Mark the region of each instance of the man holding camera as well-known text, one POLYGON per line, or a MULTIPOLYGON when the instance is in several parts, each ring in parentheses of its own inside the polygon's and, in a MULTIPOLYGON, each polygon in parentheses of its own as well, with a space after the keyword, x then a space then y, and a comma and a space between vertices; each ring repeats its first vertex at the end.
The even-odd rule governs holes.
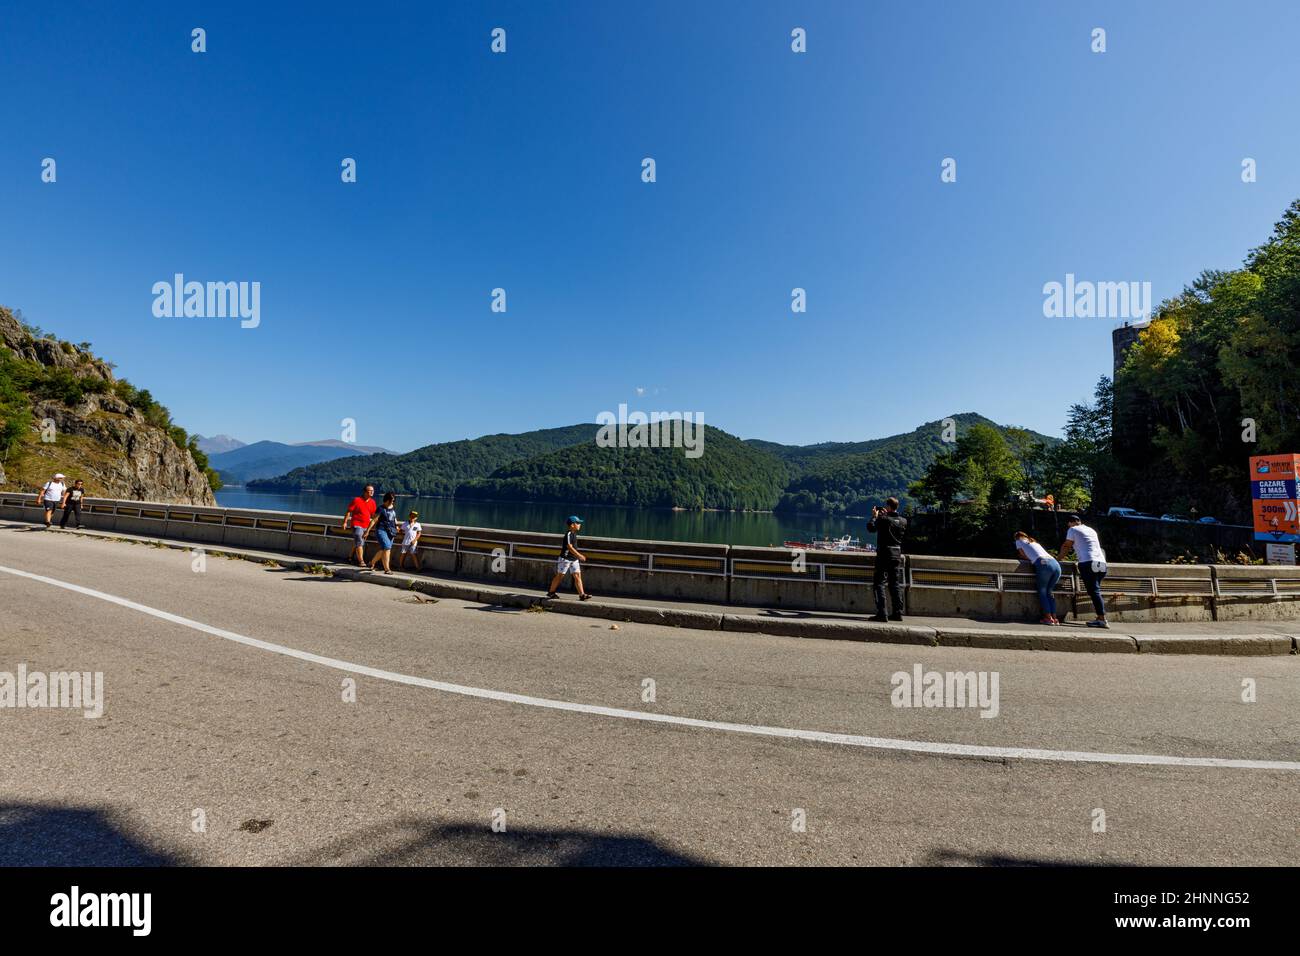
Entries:
POLYGON ((899 500, 894 497, 888 497, 883 508, 877 506, 872 508, 872 518, 866 527, 877 535, 877 547, 873 577, 876 613, 870 620, 882 622, 902 620, 903 592, 901 576, 902 562, 902 543, 908 524, 907 520, 898 514, 899 500), (893 613, 887 615, 886 592, 886 580, 892 601, 893 613))

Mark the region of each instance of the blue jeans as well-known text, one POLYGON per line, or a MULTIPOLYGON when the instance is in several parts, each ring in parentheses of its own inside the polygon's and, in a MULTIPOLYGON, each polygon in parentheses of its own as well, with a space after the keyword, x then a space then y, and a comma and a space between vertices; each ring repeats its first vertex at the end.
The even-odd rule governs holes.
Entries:
POLYGON ((1106 617, 1103 597, 1101 589, 1101 582, 1106 576, 1107 571, 1097 572, 1093 571, 1091 562, 1078 562, 1079 571, 1086 589, 1092 601, 1094 609, 1098 618, 1106 617))
POLYGON ((1056 606, 1053 592, 1062 575, 1062 570, 1058 560, 1051 558, 1037 560, 1034 565, 1037 592, 1042 610, 1044 615, 1056 616, 1056 606))

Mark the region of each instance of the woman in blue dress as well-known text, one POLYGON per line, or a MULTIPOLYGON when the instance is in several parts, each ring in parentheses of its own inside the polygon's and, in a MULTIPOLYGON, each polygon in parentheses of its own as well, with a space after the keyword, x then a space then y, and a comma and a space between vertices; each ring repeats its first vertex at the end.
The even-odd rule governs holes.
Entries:
POLYGON ((377 512, 374 527, 379 548, 368 564, 373 571, 382 557, 384 573, 391 574, 391 551, 398 528, 398 519, 395 507, 395 496, 391 493, 385 493, 382 506, 377 512))

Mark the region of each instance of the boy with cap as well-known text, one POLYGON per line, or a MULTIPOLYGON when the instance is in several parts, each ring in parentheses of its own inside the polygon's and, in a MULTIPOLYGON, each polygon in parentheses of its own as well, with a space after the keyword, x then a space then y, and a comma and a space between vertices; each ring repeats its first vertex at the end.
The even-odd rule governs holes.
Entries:
POLYGON ((573 574, 575 587, 581 601, 589 600, 592 596, 585 592, 582 579, 580 562, 587 559, 577 550, 577 535, 583 522, 580 517, 573 515, 568 518, 568 528, 563 540, 555 573, 548 590, 547 597, 555 600, 558 596, 558 588, 567 574, 573 574))

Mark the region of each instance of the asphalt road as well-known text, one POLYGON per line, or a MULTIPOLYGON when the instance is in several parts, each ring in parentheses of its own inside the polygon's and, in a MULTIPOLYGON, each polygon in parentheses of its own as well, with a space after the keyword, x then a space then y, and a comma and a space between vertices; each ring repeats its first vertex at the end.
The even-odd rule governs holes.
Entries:
POLYGON ((101 671, 106 707, 97 720, 67 709, 0 708, 0 864, 1039 864, 1294 864, 1300 861, 1300 664, 1295 657, 1244 658, 1063 654, 848 643, 623 624, 444 600, 426 604, 404 591, 213 557, 197 572, 188 553, 37 530, 0 529, 0 603, 0 672, 101 671), (1050 760, 976 758, 855 746, 559 709, 534 698, 676 717, 911 741, 1062 752, 1050 760), (903 708, 891 704, 891 674, 922 669, 998 674, 997 716, 981 718, 979 708, 903 708), (1089 762, 1074 753, 1293 762, 1294 770, 1089 762), (13 569, 75 585, 185 619, 179 621, 19 575, 13 569), (474 689, 465 693, 397 682, 405 675, 474 689), (1256 702, 1242 702, 1245 679, 1255 682, 1256 702), (482 696, 480 691, 528 696, 525 702, 482 696), (356 680, 356 701, 344 700, 348 679, 356 680))

